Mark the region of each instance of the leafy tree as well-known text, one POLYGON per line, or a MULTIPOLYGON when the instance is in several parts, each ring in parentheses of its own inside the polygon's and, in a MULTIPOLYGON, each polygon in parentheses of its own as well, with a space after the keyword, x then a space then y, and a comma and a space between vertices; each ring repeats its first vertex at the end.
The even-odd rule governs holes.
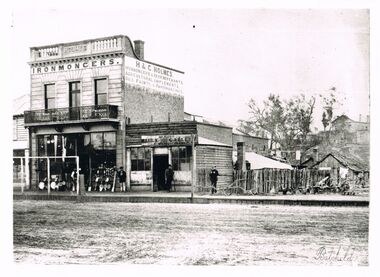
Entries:
POLYGON ((252 133, 252 130, 264 130, 269 134, 270 142, 270 149, 272 149, 273 143, 278 143, 282 149, 293 149, 306 141, 307 135, 311 132, 310 127, 312 122, 312 118, 315 102, 314 96, 308 99, 302 94, 294 97, 286 101, 280 99, 279 95, 270 94, 268 98, 263 103, 263 105, 258 105, 252 98, 248 104, 250 116, 249 121, 240 121, 240 126, 245 132, 252 133))

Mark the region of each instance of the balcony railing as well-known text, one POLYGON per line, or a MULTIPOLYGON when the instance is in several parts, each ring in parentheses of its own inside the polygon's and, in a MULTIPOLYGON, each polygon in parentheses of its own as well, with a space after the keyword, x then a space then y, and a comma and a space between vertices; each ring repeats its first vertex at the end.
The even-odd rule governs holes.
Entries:
POLYGON ((60 123, 76 121, 82 122, 83 121, 105 120, 110 119, 116 119, 118 115, 118 107, 114 105, 97 105, 93 106, 87 106, 64 108, 51 109, 24 111, 25 120, 25 124, 42 123, 53 123, 55 122, 60 123))

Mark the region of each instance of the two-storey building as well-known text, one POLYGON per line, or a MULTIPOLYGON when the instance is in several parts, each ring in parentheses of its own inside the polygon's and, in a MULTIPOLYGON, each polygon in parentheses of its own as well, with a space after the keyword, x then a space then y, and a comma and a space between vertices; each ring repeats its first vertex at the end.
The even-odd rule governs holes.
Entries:
MULTIPOLYGON (((107 167, 118 166, 126 166, 126 149, 125 140, 126 124, 165 121, 183 121, 183 72, 144 60, 144 42, 138 40, 133 43, 127 36, 117 36, 30 48, 31 100, 31 110, 25 112, 25 126, 29 128, 30 134, 31 156, 80 156, 80 169, 89 179, 91 169, 97 168, 101 162, 107 167)), ((47 166, 41 161, 32 163, 32 178, 35 182, 44 177, 43 168, 47 166)), ((57 174, 72 167, 69 160, 65 160, 65 167, 62 167, 62 158, 52 169, 57 174)))
MULTIPOLYGON (((168 164, 172 164, 174 171, 174 183, 180 190, 191 191, 190 185, 196 181, 197 169, 206 172, 213 165, 217 165, 222 175, 219 179, 226 184, 232 181, 232 128, 184 121, 183 72, 169 67, 144 60, 144 42, 139 40, 132 42, 127 36, 119 35, 111 37, 30 48, 31 100, 31 109, 25 112, 25 126, 29 128, 30 140, 30 157, 50 157, 50 177, 58 176, 67 177, 74 166, 74 160, 64 157, 79 156, 81 172, 84 176, 86 184, 90 184, 101 167, 107 169, 123 166, 127 172, 127 186, 133 190, 153 190, 163 188, 164 172, 168 164)), ((46 159, 37 158, 31 162, 31 183, 33 187, 46 177, 47 171, 46 159)))

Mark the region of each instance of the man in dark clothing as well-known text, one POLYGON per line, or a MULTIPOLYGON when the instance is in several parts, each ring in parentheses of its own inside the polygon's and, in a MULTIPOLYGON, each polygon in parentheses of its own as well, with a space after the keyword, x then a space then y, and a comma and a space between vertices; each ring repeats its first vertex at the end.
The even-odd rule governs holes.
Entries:
POLYGON ((126 190, 125 181, 126 183, 126 173, 123 169, 123 167, 120 167, 119 171, 117 172, 117 176, 119 180, 120 186, 122 188, 120 188, 122 192, 125 192, 126 190))
POLYGON ((171 165, 168 165, 168 167, 165 171, 166 188, 168 191, 169 192, 170 192, 172 184, 174 173, 174 172, 171 165))
POLYGON ((211 192, 211 194, 213 194, 217 192, 217 182, 219 174, 216 168, 216 166, 214 166, 210 173, 210 179, 212 187, 211 192))

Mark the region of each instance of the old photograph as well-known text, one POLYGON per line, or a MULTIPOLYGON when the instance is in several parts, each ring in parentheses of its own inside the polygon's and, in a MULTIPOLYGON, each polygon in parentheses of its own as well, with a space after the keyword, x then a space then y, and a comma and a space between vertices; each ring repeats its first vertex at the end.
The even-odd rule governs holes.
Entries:
POLYGON ((13 76, 12 93, 13 149, 12 258, 14 265, 69 265, 246 266, 332 266, 369 267, 370 192, 373 185, 370 164, 370 134, 372 125, 370 111, 370 8, 295 9, 256 8, 244 9, 36 9, 32 11, 18 8, 12 11, 11 19, 13 76))

